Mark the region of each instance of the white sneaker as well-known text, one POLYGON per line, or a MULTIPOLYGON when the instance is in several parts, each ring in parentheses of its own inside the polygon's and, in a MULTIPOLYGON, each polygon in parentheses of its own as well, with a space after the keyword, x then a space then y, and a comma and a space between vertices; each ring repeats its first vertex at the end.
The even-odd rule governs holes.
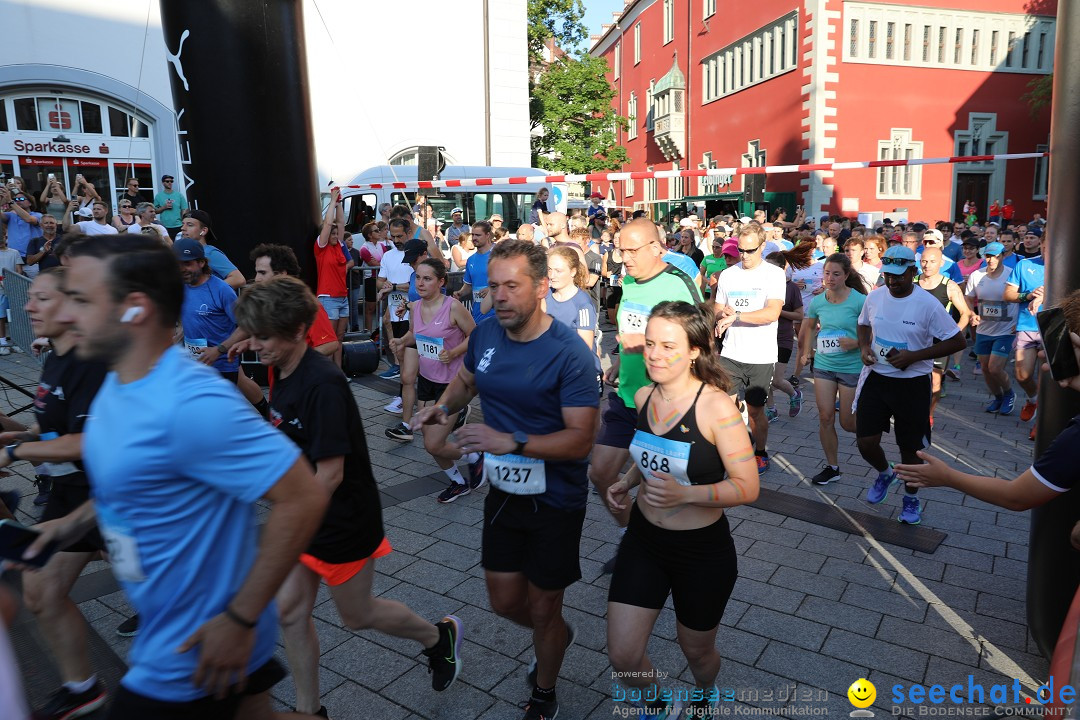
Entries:
POLYGON ((397 397, 387 405, 384 407, 384 411, 389 412, 387 413, 401 414, 403 409, 403 403, 401 397, 397 397))
POLYGON ((11 351, 11 346, 6 344, 0 344, 0 355, 10 355, 11 351))
POLYGON ((23 349, 16 345, 12 345, 11 347, 14 352, 17 353, 24 353, 23 349))

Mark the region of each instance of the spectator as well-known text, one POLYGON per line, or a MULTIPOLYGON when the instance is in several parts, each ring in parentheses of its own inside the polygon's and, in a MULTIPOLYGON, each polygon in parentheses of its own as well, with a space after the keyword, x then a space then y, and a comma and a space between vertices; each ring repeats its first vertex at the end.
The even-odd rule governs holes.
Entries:
POLYGON ((542 214, 549 212, 547 204, 549 193, 548 188, 542 188, 536 193, 536 198, 532 206, 529 221, 530 224, 537 224, 542 222, 542 214))
MULTIPOLYGON (((128 200, 122 197, 118 204, 118 214, 113 216, 111 224, 121 233, 126 233, 131 226, 137 223, 135 215, 135 204, 128 200)), ((137 227, 136 233, 139 231, 137 227)))
POLYGON ((41 207, 44 208, 45 212, 55 218, 58 223, 63 221, 64 215, 67 209, 68 200, 59 181, 53 176, 49 176, 52 177, 48 181, 39 198, 41 207))
POLYGON ((0 220, 7 228, 8 245, 24 257, 31 236, 37 232, 42 214, 32 211, 28 194, 24 191, 13 191, 8 188, 0 188, 0 203, 10 202, 10 210, 0 214, 0 220))
POLYGON ((461 207, 454 207, 451 213, 452 223, 446 232, 446 241, 451 248, 458 242, 459 236, 465 235, 470 237, 470 227, 463 223, 463 212, 461 207))
POLYGON ((235 290, 246 284, 246 280, 240 272, 221 250, 216 247, 218 241, 211 227, 211 219, 209 213, 200 209, 189 210, 183 221, 181 228, 183 236, 197 241, 204 246, 206 258, 212 273, 235 290))
POLYGON ((134 207, 142 202, 146 202, 150 199, 139 189, 139 181, 135 178, 130 178, 127 182, 125 192, 120 195, 119 201, 127 200, 134 207))
POLYGON ((60 265, 60 261, 53 252, 53 245, 57 235, 58 223, 56 219, 50 215, 44 215, 41 219, 40 225, 41 233, 31 239, 28 245, 24 270, 29 270, 32 265, 34 274, 42 270, 60 265))
MULTIPOLYGON (((9 248, 7 238, 4 233, 0 233, 0 270, 5 270, 12 273, 23 273, 23 259, 21 254, 13 248, 9 248)), ((8 324, 7 319, 10 306, 9 300, 3 288, 2 281, 0 281, 0 355, 9 355, 11 351, 11 344, 7 336, 8 324)))
POLYGON ((149 202, 141 202, 135 208, 135 222, 129 226, 127 232, 131 234, 145 233, 148 228, 151 232, 152 236, 159 239, 167 245, 172 245, 172 238, 170 237, 166 228, 156 222, 156 212, 153 204, 149 202))
POLYGON ((78 200, 73 198, 69 204, 70 212, 65 215, 63 226, 64 233, 74 229, 86 235, 103 235, 118 234, 117 229, 107 221, 108 207, 105 201, 99 198, 92 201, 91 220, 84 220, 72 223, 72 214, 78 207, 78 200))
POLYGON ((164 189, 154 197, 154 208, 170 240, 174 240, 181 229, 183 216, 189 205, 181 192, 174 190, 174 179, 172 175, 166 174, 161 178, 164 189))
POLYGON ((324 217, 321 231, 316 241, 314 249, 317 271, 317 295, 330 320, 339 341, 343 338, 349 315, 346 276, 351 260, 346 258, 347 251, 343 252, 341 234, 344 229, 344 216, 338 188, 331 190, 331 200, 324 217))

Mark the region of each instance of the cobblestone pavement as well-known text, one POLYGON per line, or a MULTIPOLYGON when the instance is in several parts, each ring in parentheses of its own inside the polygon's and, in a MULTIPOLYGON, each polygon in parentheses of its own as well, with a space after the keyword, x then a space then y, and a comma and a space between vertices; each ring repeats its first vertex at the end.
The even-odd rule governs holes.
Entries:
MULTIPOLYGON (((803 718, 809 705, 818 714, 847 715, 852 709, 845 692, 853 681, 864 676, 877 686, 876 712, 890 715, 893 684, 933 683, 1011 683, 1012 678, 1043 680, 1048 671, 1025 627, 1025 580, 1029 518, 1023 513, 1005 511, 950 490, 924 490, 924 526, 949 533, 935 552, 926 554, 746 506, 728 511, 739 555, 739 577, 716 642, 724 659, 718 685, 735 689, 737 700, 723 705, 733 715, 753 707, 778 708, 778 714, 803 718)), ((395 552, 377 563, 376 593, 401 601, 431 620, 452 612, 464 621, 464 668, 458 684, 442 694, 431 692, 427 670, 415 644, 373 633, 346 631, 324 587, 314 614, 321 643, 321 679, 324 702, 332 718, 518 718, 528 693, 523 674, 532 655, 530 634, 491 613, 479 560, 484 489, 444 506, 434 500, 444 483, 419 440, 403 445, 384 438, 383 430, 399 419, 381 410, 390 397, 371 388, 353 385, 365 424, 374 472, 384 494, 384 520, 395 552)), ((601 574, 602 563, 614 554, 619 534, 597 496, 591 495, 581 545, 582 580, 565 591, 565 616, 577 629, 577 644, 568 652, 558 686, 562 719, 609 717, 625 705, 612 702, 612 678, 605 651, 605 607, 609 577, 601 574)), ((842 479, 820 490, 807 482, 823 463, 811 383, 805 381, 806 403, 798 418, 787 418, 786 396, 778 395, 781 418, 769 430, 773 469, 762 477, 762 487, 891 518, 899 512, 900 494, 894 493, 878 507, 864 501, 872 473, 859 456, 851 434, 840 432, 842 479)), ((1027 423, 983 413, 985 387, 965 356, 961 382, 949 382, 937 416, 933 451, 969 471, 1013 477, 1031 462, 1027 423)), ((132 612, 113 584, 105 583, 107 592, 80 604, 91 625, 122 658, 131 644, 114 630, 132 612)), ((691 679, 676 638, 671 602, 661 613, 649 645, 650 657, 675 685, 687 686, 691 679)), ((36 382, 37 365, 23 354, 0 358, 0 375, 30 387, 36 382)), ((30 466, 18 463, 0 487, 32 495, 30 466)), ((291 708, 292 686, 286 679, 273 692, 281 708, 291 708)), ((22 396, 8 390, 6 408, 24 404, 22 396)), ((104 563, 93 563, 86 575, 108 572, 104 563)), ((889 438, 886 451, 896 460, 896 447, 889 438)))

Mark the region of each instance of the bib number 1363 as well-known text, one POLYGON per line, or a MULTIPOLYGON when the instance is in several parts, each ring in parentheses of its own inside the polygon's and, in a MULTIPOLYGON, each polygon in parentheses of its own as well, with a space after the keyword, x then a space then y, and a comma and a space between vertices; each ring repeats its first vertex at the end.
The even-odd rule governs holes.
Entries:
POLYGON ((546 491, 546 477, 544 461, 513 454, 499 455, 485 455, 484 468, 485 476, 492 485, 510 494, 521 495, 532 495, 541 494, 546 491))

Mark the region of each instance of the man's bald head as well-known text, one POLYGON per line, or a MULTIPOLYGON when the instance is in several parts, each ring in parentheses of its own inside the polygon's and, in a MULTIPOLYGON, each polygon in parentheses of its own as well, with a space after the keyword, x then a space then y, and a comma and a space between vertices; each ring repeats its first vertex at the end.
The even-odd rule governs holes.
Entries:
POLYGON ((656 242, 661 242, 661 235, 656 224, 649 219, 643 217, 632 220, 628 223, 622 226, 621 233, 623 237, 624 241, 629 238, 635 238, 635 243, 656 242))

